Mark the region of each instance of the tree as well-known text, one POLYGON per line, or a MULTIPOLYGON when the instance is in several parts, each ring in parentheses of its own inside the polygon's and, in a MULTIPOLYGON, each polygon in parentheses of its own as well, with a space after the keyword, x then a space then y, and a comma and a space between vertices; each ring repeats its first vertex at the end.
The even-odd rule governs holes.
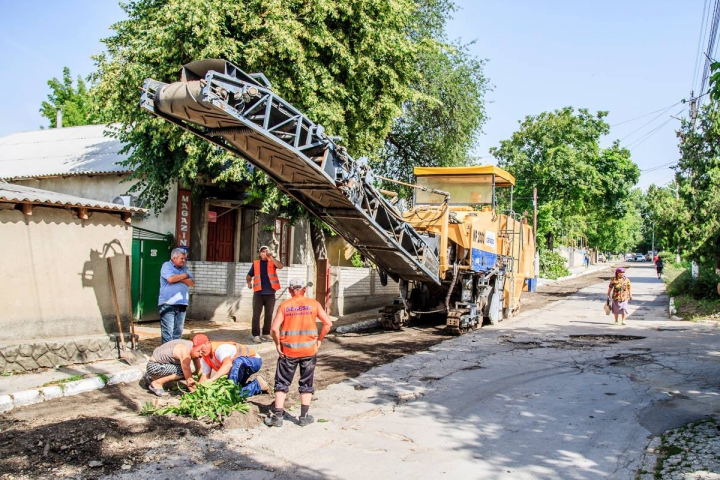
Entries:
POLYGON ((345 138, 353 156, 375 153, 391 127, 393 119, 402 114, 401 105, 416 95, 411 86, 419 80, 418 59, 426 49, 436 49, 436 41, 426 33, 437 27, 450 5, 443 0, 405 0, 286 2, 259 0, 138 0, 122 5, 128 19, 113 25, 116 34, 104 41, 108 52, 96 57, 98 92, 110 121, 121 124, 113 134, 126 144, 133 178, 139 181, 135 189, 153 207, 163 206, 167 200, 168 185, 176 181, 194 185, 199 178, 221 185, 225 182, 250 181, 264 199, 278 198, 279 206, 293 206, 274 191, 274 187, 248 171, 245 162, 202 141, 168 123, 141 112, 138 108, 139 88, 148 76, 166 82, 177 81, 177 70, 185 63, 202 58, 224 58, 251 72, 263 72, 272 82, 275 91, 333 134, 345 138))
MULTIPOLYGON (((380 159, 374 167, 377 172, 385 176, 407 182, 413 182, 413 167, 418 166, 455 166, 471 164, 471 152, 476 144, 476 138, 486 119, 484 104, 484 95, 487 89, 487 80, 483 74, 484 62, 473 57, 469 54, 466 46, 457 45, 425 53, 419 64, 421 79, 413 88, 423 96, 407 101, 403 107, 403 115, 396 119, 379 155, 380 159)), ((409 197, 412 193, 406 188, 398 188, 394 185, 393 190, 399 190, 402 196, 409 197)))
POLYGON ((712 262, 716 268, 720 268, 720 107, 714 101, 702 107, 695 122, 683 121, 679 135, 681 139, 680 146, 681 157, 676 168, 676 179, 679 189, 679 196, 684 205, 684 215, 680 227, 683 250, 693 258, 702 262, 712 262))
POLYGON ((51 128, 57 128, 57 111, 62 109, 62 124, 67 127, 96 124, 103 122, 100 115, 93 110, 93 99, 83 79, 78 75, 77 80, 77 86, 73 85, 70 69, 64 66, 62 81, 54 77, 47 82, 51 90, 47 101, 42 102, 40 110, 41 115, 49 120, 51 128))
MULTIPOLYGON (((639 169, 631 160, 629 151, 616 142, 610 148, 602 149, 599 145, 600 137, 609 133, 609 126, 604 120, 607 112, 598 112, 595 116, 585 109, 580 109, 576 112, 571 106, 552 112, 544 112, 536 116, 527 116, 511 139, 502 141, 500 147, 491 149, 491 153, 498 159, 498 165, 513 174, 517 181, 515 189, 515 211, 532 211, 532 198, 533 188, 538 188, 538 237, 546 239, 548 247, 552 248, 554 237, 563 231, 570 231, 575 236, 586 235, 598 228, 590 226, 603 224, 603 228, 622 228, 621 222, 611 221, 626 217, 629 205, 626 201, 630 196, 632 187, 639 179, 639 169)), ((624 232, 618 231, 613 236, 617 239, 624 232)))

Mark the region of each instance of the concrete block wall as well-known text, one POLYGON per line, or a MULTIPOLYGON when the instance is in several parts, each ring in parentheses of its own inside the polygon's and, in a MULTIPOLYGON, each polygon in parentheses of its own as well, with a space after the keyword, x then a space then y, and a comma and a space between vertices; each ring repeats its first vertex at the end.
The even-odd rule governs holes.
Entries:
MULTIPOLYGON (((228 263, 197 261, 190 261, 187 266, 195 278, 195 287, 190 289, 190 305, 188 311, 188 317, 196 320, 206 320, 218 322, 229 322, 240 323, 250 328, 252 314, 253 290, 248 288, 246 278, 252 264, 248 262, 236 263, 228 263)), ((300 278, 307 282, 314 280, 314 265, 291 265, 277 271, 281 287, 277 295, 276 305, 289 297, 286 287, 290 278, 300 278)), ((314 297, 314 287, 309 287, 307 293, 309 297, 314 297)))
POLYGON ((190 294, 210 294, 225 295, 227 292, 227 285, 228 269, 229 263, 198 261, 187 262, 188 268, 192 274, 195 280, 195 286, 190 289, 190 294))
POLYGON ((377 271, 371 268, 339 267, 331 267, 331 294, 330 315, 339 316, 392 304, 393 299, 398 295, 398 285, 389 279, 387 286, 382 286, 377 271))

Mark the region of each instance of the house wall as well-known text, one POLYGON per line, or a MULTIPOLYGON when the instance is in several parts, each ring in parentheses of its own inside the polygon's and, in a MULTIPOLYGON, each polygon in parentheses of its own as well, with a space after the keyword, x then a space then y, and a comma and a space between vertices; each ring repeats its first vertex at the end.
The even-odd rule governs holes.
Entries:
POLYGON ((399 295, 398 285, 389 278, 387 286, 382 286, 380 280, 378 272, 374 269, 370 268, 340 267, 331 267, 331 299, 329 313, 334 316, 339 316, 392 304, 394 298, 399 295))
POLYGON ((49 366, 74 363, 116 356, 114 334, 118 331, 106 258, 111 258, 120 309, 125 329, 128 325, 127 294, 125 286, 125 257, 131 253, 132 231, 118 215, 95 212, 85 221, 78 219, 70 209, 35 207, 31 216, 26 216, 18 210, 0 210, 0 251, 4 253, 3 273, 0 277, 0 304, 2 308, 0 324, 3 334, 0 340, 0 371, 17 371, 49 366))
MULTIPOLYGON (((252 310, 253 290, 247 287, 246 275, 252 266, 252 262, 232 263, 189 261, 187 265, 195 279, 195 287, 190 288, 190 303, 187 314, 188 318, 220 322, 235 322, 244 324, 249 328, 251 324, 252 310)), ((290 278, 299 278, 309 282, 314 280, 314 266, 299 265, 286 266, 277 272, 281 287, 277 297, 276 305, 289 297, 286 287, 290 278)), ((314 297, 314 287, 309 287, 307 293, 309 297, 314 297)))
MULTIPOLYGON (((136 182, 124 182, 128 175, 107 175, 56 177, 13 181, 15 184, 78 196, 84 198, 110 202, 117 196, 125 194, 136 182)), ((153 209, 146 218, 133 217, 132 221, 133 225, 163 234, 168 233, 176 234, 176 228, 175 221, 177 205, 177 186, 172 186, 169 191, 168 201, 164 208, 156 213, 153 209)))
MULTIPOLYGON (((242 324, 249 329, 251 325, 253 291, 247 287, 246 276, 253 263, 226 263, 190 261, 187 265, 195 279, 195 286, 190 291, 190 305, 188 311, 188 318, 220 322, 234 322, 242 324)), ((393 299, 398 295, 398 285, 390 280, 387 286, 382 287, 377 271, 369 268, 331 267, 331 302, 328 310, 331 316, 339 316, 391 304, 393 299)), ((277 271, 281 286, 275 306, 289 297, 286 287, 290 278, 299 278, 306 281, 315 282, 314 265, 294 265, 277 271)), ((315 298, 314 287, 308 287, 307 296, 315 298)))
POLYGON ((357 250, 340 236, 334 236, 326 235, 325 244, 326 242, 327 257, 330 265, 337 266, 352 267, 351 258, 357 250))

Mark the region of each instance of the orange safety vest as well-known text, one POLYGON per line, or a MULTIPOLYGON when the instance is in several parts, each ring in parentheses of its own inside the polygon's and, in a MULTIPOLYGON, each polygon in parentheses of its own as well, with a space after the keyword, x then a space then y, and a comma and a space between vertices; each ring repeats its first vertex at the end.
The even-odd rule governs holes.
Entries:
POLYGON ((296 358, 314 356, 317 352, 318 332, 316 322, 320 305, 316 300, 305 297, 294 297, 281 303, 279 309, 283 314, 284 319, 280 327, 280 344, 282 352, 285 356, 296 358))
POLYGON ((211 353, 203 358, 208 366, 213 370, 217 371, 222 366, 222 362, 217 358, 215 353, 218 347, 227 344, 234 345, 236 348, 236 353, 232 360, 234 361, 239 356, 253 357, 257 354, 256 350, 250 347, 232 342, 211 342, 212 349, 211 353))
MULTIPOLYGON (((280 283, 278 277, 276 273, 276 268, 272 261, 268 260, 267 263, 267 271, 270 282, 272 288, 276 291, 280 289, 280 283)), ((258 292, 262 290, 260 268, 260 260, 256 260, 252 263, 254 264, 253 288, 254 292, 258 292)))

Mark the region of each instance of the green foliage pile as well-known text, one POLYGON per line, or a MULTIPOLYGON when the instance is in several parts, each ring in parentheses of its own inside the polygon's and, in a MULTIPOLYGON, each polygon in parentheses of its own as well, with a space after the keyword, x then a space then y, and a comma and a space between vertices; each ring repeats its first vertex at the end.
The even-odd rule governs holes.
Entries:
POLYGON ((540 250, 540 275, 542 278, 555 279, 571 274, 565 264, 565 259, 556 252, 545 250, 540 250))
POLYGON ((156 408, 146 405, 143 409, 143 414, 167 415, 171 414, 190 417, 196 419, 207 418, 212 421, 220 423, 226 417, 235 410, 245 414, 249 411, 249 407, 246 403, 246 397, 242 395, 240 387, 227 378, 224 377, 209 383, 198 383, 195 392, 184 394, 179 405, 156 408))

